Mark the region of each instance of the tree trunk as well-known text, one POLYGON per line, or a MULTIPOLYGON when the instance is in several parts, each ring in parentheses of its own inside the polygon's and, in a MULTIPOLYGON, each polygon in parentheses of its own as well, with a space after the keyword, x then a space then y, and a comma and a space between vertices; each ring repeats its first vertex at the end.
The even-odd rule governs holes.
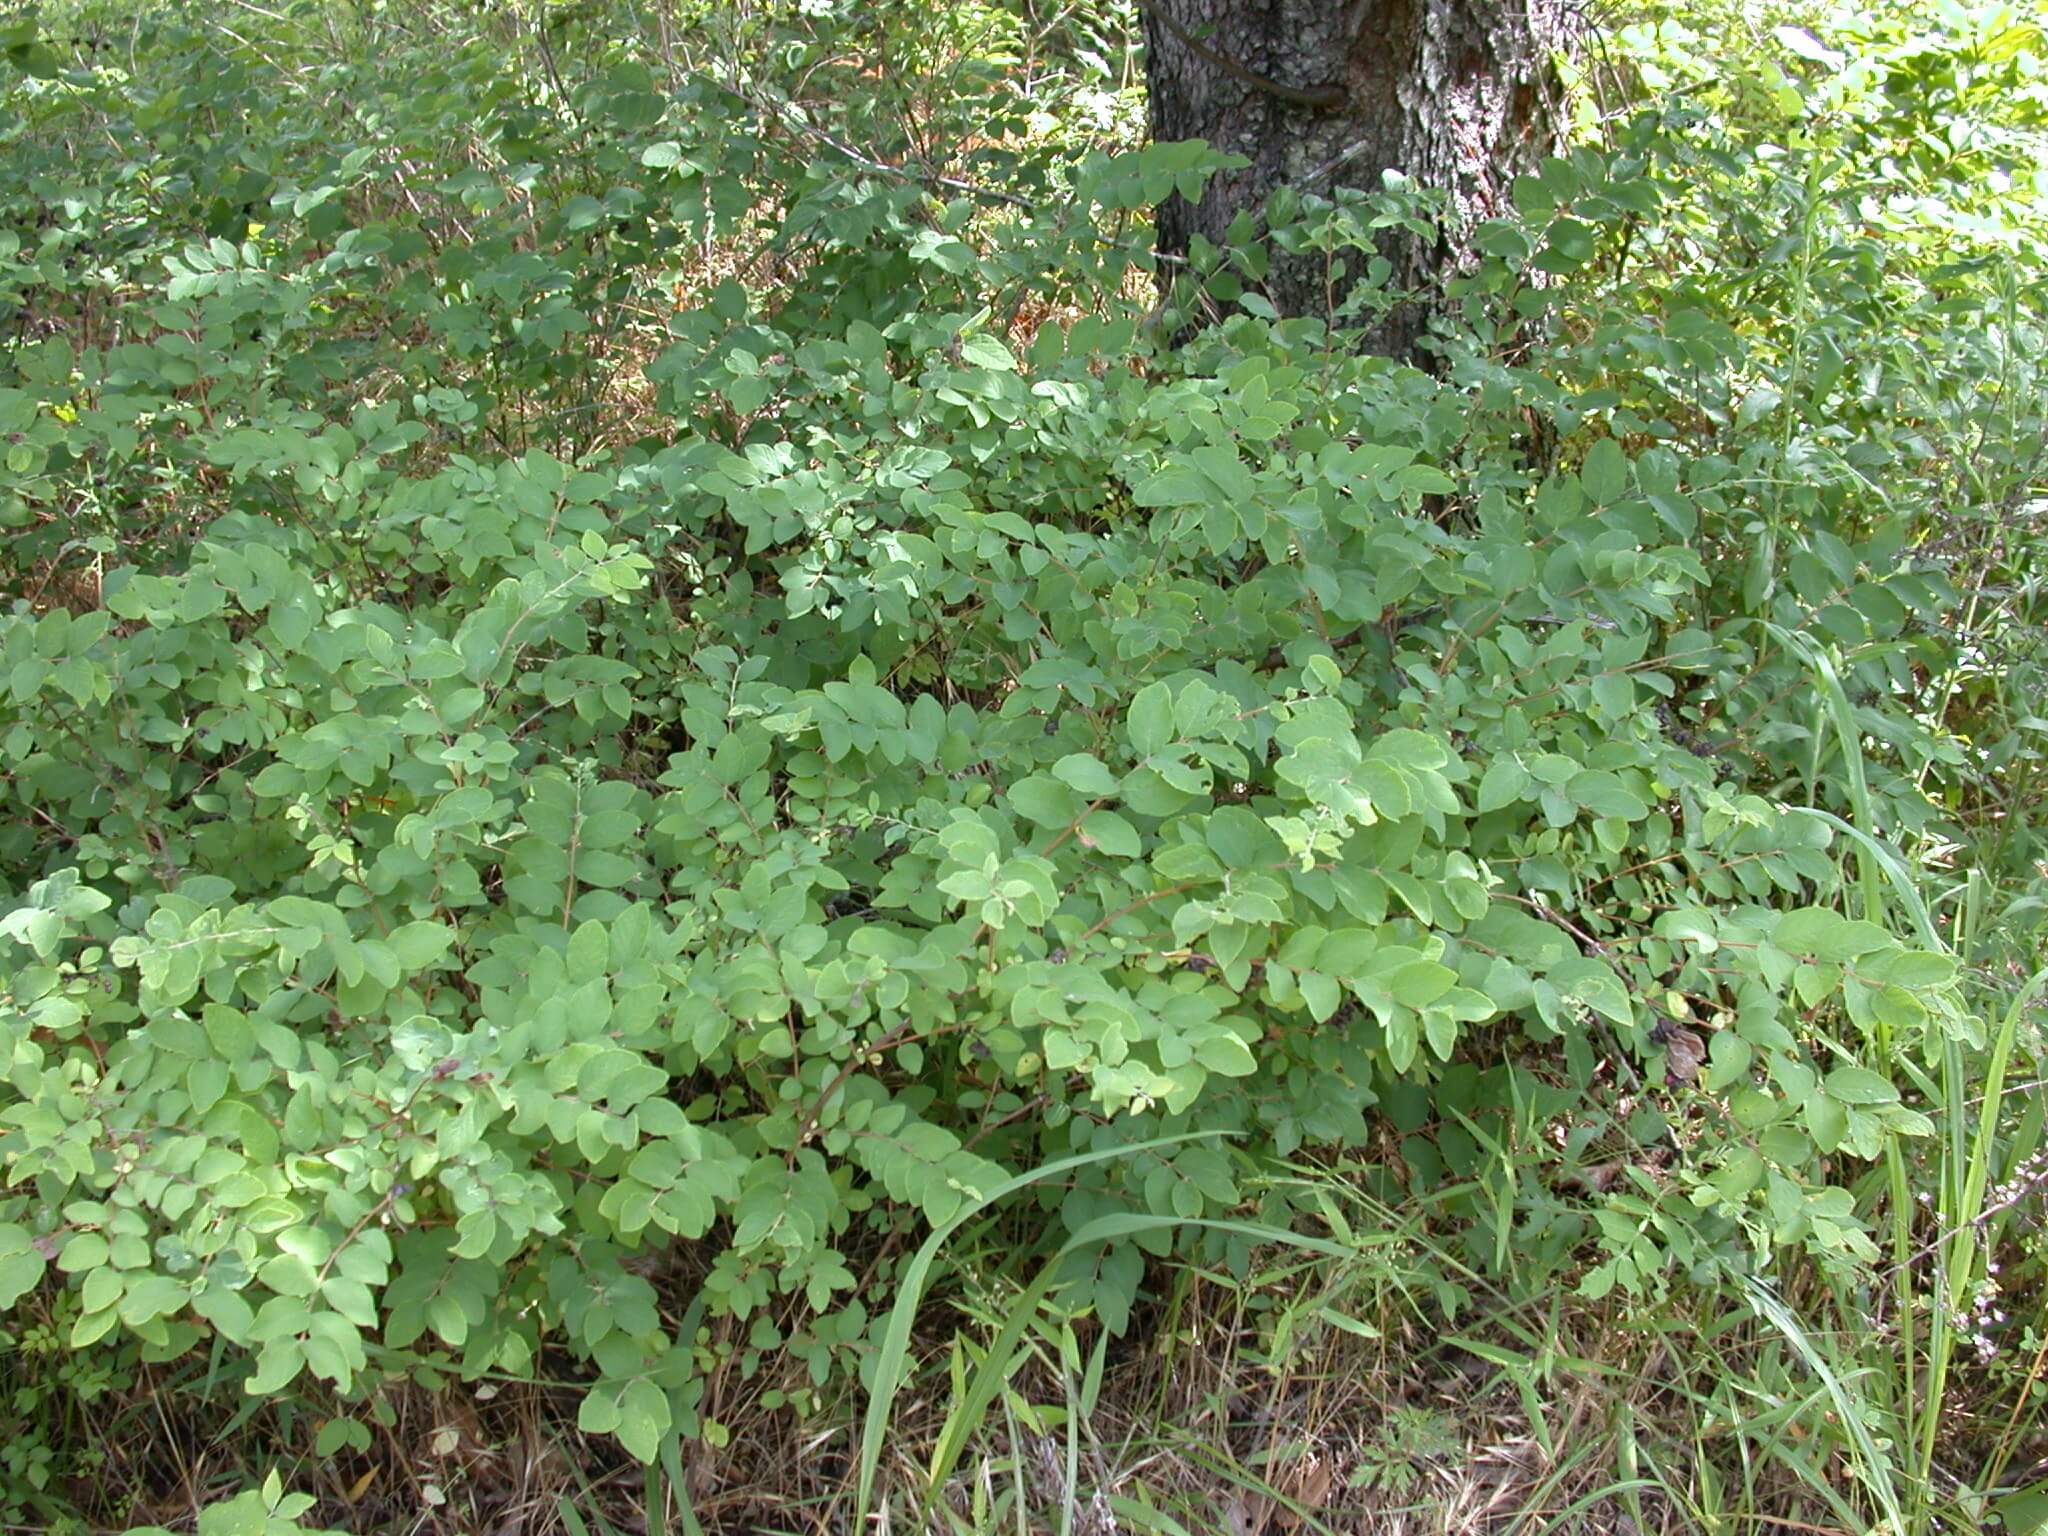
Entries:
MULTIPOLYGON (((1139 0, 1145 23, 1151 135, 1158 141, 1198 138, 1248 158, 1249 166, 1215 174, 1198 205, 1175 196, 1157 209, 1157 247, 1167 256, 1184 256, 1195 233, 1220 246, 1238 213, 1257 210, 1277 185, 1325 193, 1333 183, 1376 189, 1389 168, 1450 194, 1448 227, 1432 249, 1413 239, 1383 252, 1395 260, 1394 286, 1429 286, 1463 255, 1459 238, 1479 220, 1508 210, 1512 179, 1533 166, 1554 142, 1551 49, 1563 35, 1561 0, 1139 0)), ((1291 256, 1276 249, 1262 291, 1283 315, 1327 315, 1331 302, 1322 254, 1291 256)), ((1396 314, 1375 343, 1398 354, 1410 351, 1427 313, 1396 314)))

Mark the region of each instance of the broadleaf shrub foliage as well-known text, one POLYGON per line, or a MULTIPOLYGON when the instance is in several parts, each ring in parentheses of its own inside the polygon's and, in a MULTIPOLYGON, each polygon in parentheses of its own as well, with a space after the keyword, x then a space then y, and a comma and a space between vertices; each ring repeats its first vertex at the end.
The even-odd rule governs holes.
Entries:
MULTIPOLYGON (((1984 416, 1974 379, 2031 365, 2028 300, 1959 248, 1952 277, 1925 283, 1863 218, 1856 121, 1784 150, 1657 114, 1529 180, 1440 323, 1441 377, 1354 351, 1344 329, 1385 299, 1368 285, 1336 324, 1241 312, 1176 351, 1123 289, 1144 244, 1131 215, 1217 163, 1197 145, 981 166, 1026 205, 934 196, 765 117, 753 83, 663 82, 623 44, 538 107, 481 44, 332 83, 337 133, 277 142, 284 65, 161 18, 150 45, 195 66, 176 86, 88 62, 18 78, 0 210, 0 295, 17 333, 0 379, 1 508, 23 594, 0 624, 0 1050, 0 1304, 52 1285, 76 1290, 73 1349, 128 1335, 154 1360, 228 1342, 252 1393, 582 1365, 582 1424, 650 1460, 669 1429, 697 1430, 699 1363, 649 1259, 701 1244, 702 1304, 834 1382, 871 1349, 891 1233, 940 1222, 1023 1167, 1187 1131, 1225 1134, 1093 1163, 1036 1201, 1061 1234, 1126 1208, 1196 1218, 1237 1207, 1242 1158, 1365 1145, 1446 1112, 1667 1149, 1669 1168, 1542 1211, 1517 1241, 1584 1264, 1587 1292, 1746 1271, 1788 1245, 1844 1266, 1876 1255, 1846 1183, 1860 1162, 1931 1127, 1894 1084, 1945 1042, 1979 1038, 1939 939, 1906 923, 1838 820, 1888 840, 1938 833, 1987 766, 1915 702, 1962 664, 1943 628, 1959 594, 1912 518, 1913 488, 1941 482, 1940 425, 2026 439, 2022 389, 1984 416), (752 240, 791 280, 725 278, 675 300, 670 250, 752 240), (69 123, 115 124, 136 158, 74 163, 55 147, 69 123), (483 124, 473 159, 448 163, 453 126, 483 124)), ((1398 188, 1292 199, 1265 233, 1366 271, 1378 229, 1431 213, 1398 188)), ((1091 1271, 1091 1305, 1120 1329, 1166 1236, 1153 1230, 1091 1271)), ((1410 1178, 1471 1168, 1474 1141, 1403 1139, 1410 1178)), ((1242 1260, 1226 1238, 1191 1227, 1184 1251, 1242 1260)), ((1256 244, 1214 259, 1256 275, 1256 244)))

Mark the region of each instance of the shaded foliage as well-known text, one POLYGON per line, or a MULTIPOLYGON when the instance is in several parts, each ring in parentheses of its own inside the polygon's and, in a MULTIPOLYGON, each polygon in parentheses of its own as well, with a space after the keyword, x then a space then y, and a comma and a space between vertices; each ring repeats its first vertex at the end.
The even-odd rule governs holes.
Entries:
MULTIPOLYGON (((1389 1199, 1446 1188, 1460 1261, 1506 1284, 1567 1276, 1584 1297, 1749 1284, 1790 1264, 1878 1294, 1887 1326, 1949 1340, 2002 1232, 1960 1176, 1931 1218, 1900 1200, 1918 1159, 1972 1158, 1954 1104, 2037 1036, 1986 1027, 2039 928, 2040 267, 2013 254, 2041 210, 2019 155, 2037 136, 2038 36, 2021 28, 1800 44, 1743 123, 1658 99, 1519 184, 1433 332, 1434 377, 1353 345, 1395 303, 1378 235, 1438 217, 1419 190, 1290 196, 1203 281, 1256 280, 1272 249, 1325 263, 1329 311, 1281 321, 1256 306, 1172 349, 1145 303, 1145 210, 1223 163, 1200 145, 1096 146, 1073 122, 1130 108, 1075 41, 965 6, 863 46, 857 18, 700 17, 723 41, 689 52, 678 16, 475 20, 295 11, 256 41, 168 7, 94 48, 13 28, 0 187, 0 506, 16 599, 0 626, 3 1121, 0 1298, 109 1371, 197 1359, 252 1398, 372 1401, 385 1382, 572 1378, 581 1427, 650 1462, 679 1437, 721 1438, 703 1389, 734 1358, 795 1361, 819 1412, 871 1361, 907 1245, 1021 1171, 1084 1159, 999 1212, 1021 1249, 1050 1249, 1107 1215, 1147 1218, 1069 1258, 1065 1304, 1122 1333, 1167 1259, 1242 1271, 1251 1243, 1206 1219, 1322 1220, 1308 1192, 1249 1178, 1277 1156, 1374 1157, 1356 1175, 1389 1199), (1044 49, 1075 114, 1043 124, 1029 65, 1044 49), (1929 147, 1930 114, 1983 132, 1929 147)), ((1641 72, 1699 66, 1669 30, 1637 39, 1641 72)), ((2000 1170, 2039 1139, 2038 1114, 1983 1152, 2000 1170)))

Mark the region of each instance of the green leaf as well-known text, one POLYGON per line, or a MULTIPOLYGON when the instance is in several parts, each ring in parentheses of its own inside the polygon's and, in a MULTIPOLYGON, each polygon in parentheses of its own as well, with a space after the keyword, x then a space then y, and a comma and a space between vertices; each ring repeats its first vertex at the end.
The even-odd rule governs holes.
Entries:
POLYGON ((1952 956, 1923 950, 1902 950, 1858 961, 1857 973, 1873 980, 1915 990, 1945 987, 1955 980, 1958 970, 1957 962, 1952 956))
POLYGON ((1870 1106, 1896 1103, 1899 1098, 1898 1091, 1887 1079, 1867 1069, 1853 1066, 1842 1066, 1830 1071, 1825 1080, 1826 1091, 1830 1097, 1844 1104, 1859 1106, 1870 1106))
POLYGON ((667 1394, 650 1379, 640 1378, 629 1383, 620 1395, 615 1433, 622 1446, 642 1464, 653 1464, 659 1452, 661 1441, 671 1427, 671 1409, 667 1394))
POLYGON ((1595 816, 1619 818, 1628 821, 1639 821, 1649 814, 1649 806, 1627 788, 1617 776, 1607 772, 1588 771, 1574 775, 1564 788, 1571 800, 1595 816))
POLYGON ((108 1263, 109 1247, 105 1238, 96 1232, 78 1232, 69 1239, 57 1256, 57 1267, 67 1273, 78 1273, 108 1263))
POLYGON ((1598 505, 1613 505, 1626 493, 1628 480, 1628 461, 1620 445, 1611 438, 1600 438, 1588 451, 1579 477, 1588 497, 1598 505))
POLYGON ((1784 913, 1778 918, 1773 937, 1778 947, 1792 954, 1821 955, 1833 948, 1846 923, 1837 912, 1821 908, 1805 908, 1784 913))
POLYGON ((0 1310, 9 1309, 40 1282, 47 1262, 27 1231, 15 1224, 0 1225, 0 1310))
POLYGON ((1368 761, 1392 764, 1419 773, 1432 773, 1448 764, 1452 755, 1444 742, 1436 736, 1405 728, 1396 728, 1385 731, 1374 738, 1365 756, 1368 761))
POLYGON ((417 974, 436 964, 452 947, 455 937, 454 930, 444 923, 432 921, 416 921, 397 926, 385 937, 403 971, 408 974, 417 974))
POLYGON ((1414 961, 1401 965, 1390 973, 1376 977, 1398 1003, 1406 1007, 1421 1010, 1445 995, 1457 981, 1457 972, 1430 961, 1414 961))
POLYGON ((1063 828, 1073 823, 1086 804, 1073 788, 1057 779, 1046 775, 1032 775, 1012 785, 1006 792, 1006 797, 1014 810, 1036 825, 1047 828, 1063 828))
POLYGON ((1549 978, 1559 989, 1613 1022, 1624 1025, 1633 1024, 1634 1012, 1628 992, 1618 976, 1605 962, 1589 957, 1581 957, 1552 967, 1549 978))
POLYGON ((610 969, 610 940, 606 925, 591 919, 577 925, 570 937, 564 961, 567 979, 573 983, 587 983, 604 977, 610 969))
POLYGON ((1706 1088, 1719 1092, 1748 1077, 1753 1053, 1749 1044, 1735 1030, 1721 1029, 1713 1032, 1708 1039, 1708 1054, 1712 1066, 1706 1080, 1706 1088))
POLYGON ((1052 775, 1080 795, 1092 799, 1108 798, 1117 792, 1117 780, 1099 760, 1091 755, 1075 753, 1062 757, 1052 768, 1052 775))
POLYGON ((1009 372, 1017 371, 1016 359, 1004 343, 990 333, 980 332, 965 338, 961 344, 961 360, 974 366, 1009 372))
POLYGON ((215 1283, 202 1289, 192 1298, 192 1309, 210 1323, 224 1336, 237 1343, 247 1342, 255 1314, 246 1300, 237 1292, 215 1283))
POLYGON ((1477 799, 1477 808, 1482 814, 1503 808, 1522 799, 1532 782, 1529 773, 1513 755, 1496 757, 1489 765, 1480 783, 1477 799))
POLYGON ((182 1309, 189 1298, 189 1286, 167 1276, 144 1274, 130 1281, 120 1302, 120 1312, 123 1323, 132 1328, 139 1327, 156 1318, 182 1309))
POLYGON ((1142 850, 1138 833, 1124 817, 1106 810, 1097 810, 1088 814, 1080 824, 1078 835, 1085 846, 1117 858, 1137 858, 1142 850))
POLYGON ((1233 1033, 1217 1032, 1204 1037, 1193 1045, 1194 1056, 1207 1070, 1229 1077, 1249 1076, 1256 1071, 1256 1061, 1250 1050, 1240 1038, 1233 1033))
POLYGON ((1173 696, 1164 682, 1153 682, 1138 692, 1130 704, 1127 717, 1127 727, 1133 752, 1140 757, 1147 757, 1161 751, 1174 740, 1173 696))

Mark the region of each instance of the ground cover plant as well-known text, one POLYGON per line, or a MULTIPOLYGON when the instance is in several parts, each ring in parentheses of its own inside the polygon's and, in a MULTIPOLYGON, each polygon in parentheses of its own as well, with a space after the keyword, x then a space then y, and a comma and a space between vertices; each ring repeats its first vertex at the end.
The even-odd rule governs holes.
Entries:
POLYGON ((1134 16, 1106 6, 194 6, 54 7, 0 22, 0 509, 9 605, 0 620, 0 1304, 6 1307, 0 1517, 29 1529, 854 1530, 871 1516, 933 1530, 2025 1530, 2044 1498, 2042 981, 2043 36, 2015 11, 1618 17, 1566 60, 1574 139, 1481 228, 1414 361, 1358 347, 1398 303, 1382 240, 1445 216, 1437 190, 1404 183, 1290 196, 1153 282, 1149 210, 1226 163, 1203 144, 1143 144, 1134 16), (1271 250, 1327 261, 1327 312, 1282 319, 1257 292, 1271 250))

